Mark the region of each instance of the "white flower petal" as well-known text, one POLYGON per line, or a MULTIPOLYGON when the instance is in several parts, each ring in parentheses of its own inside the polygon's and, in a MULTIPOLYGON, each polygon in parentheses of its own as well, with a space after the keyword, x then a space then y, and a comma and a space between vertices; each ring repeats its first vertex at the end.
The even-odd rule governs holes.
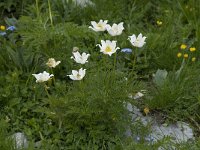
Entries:
POLYGON ((130 40, 131 44, 136 47, 140 47, 139 48, 143 47, 143 46, 146 42, 145 41, 146 37, 144 36, 143 38, 141 32, 136 39, 136 36, 134 34, 131 36, 129 36, 128 40, 130 40))
POLYGON ((85 75, 86 71, 86 69, 83 70, 82 68, 77 71, 78 70, 72 70, 72 74, 71 75, 67 75, 73 80, 82 80, 85 75))
POLYGON ((92 26, 89 26, 89 28, 93 29, 94 31, 99 32, 99 31, 105 31, 106 30, 106 26, 107 26, 107 20, 104 20, 104 21, 103 20, 100 20, 97 24, 95 21, 91 21, 92 26), (92 27, 92 26, 94 26, 92 27))
POLYGON ((98 46, 100 47, 100 52, 101 52, 110 56, 114 53, 115 53, 118 48, 119 50, 119 47, 116 48, 116 41, 112 41, 108 40, 105 41, 101 40, 101 42, 102 46, 98 46))
POLYGON ((121 35, 123 30, 124 30, 123 23, 124 22, 122 22, 118 24, 114 23, 112 26, 112 27, 108 25, 106 28, 108 32, 111 36, 116 36, 121 35))
POLYGON ((36 82, 43 82, 47 81, 52 77, 55 75, 51 74, 51 75, 45 71, 43 73, 35 74, 31 74, 36 78, 36 82))

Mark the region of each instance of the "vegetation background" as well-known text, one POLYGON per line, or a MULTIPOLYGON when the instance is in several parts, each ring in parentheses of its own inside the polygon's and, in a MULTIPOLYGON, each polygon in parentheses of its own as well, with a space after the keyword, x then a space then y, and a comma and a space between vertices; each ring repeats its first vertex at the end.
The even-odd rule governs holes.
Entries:
POLYGON ((29 142, 29 149, 156 149, 162 145, 166 150, 168 145, 172 144, 178 149, 200 149, 199 135, 200 131, 200 78, 199 74, 200 70, 199 52, 200 44, 199 40, 200 36, 200 0, 161 0, 157 1, 151 0, 92 0, 93 5, 82 6, 78 5, 72 0, 1 0, 0 5, 0 25, 8 27, 14 25, 17 29, 12 32, 6 30, 6 35, 0 37, 0 137, 0 150, 15 149, 12 139, 6 138, 17 132, 24 132, 29 142), (184 121, 190 123, 194 131, 197 140, 179 144, 173 143, 167 138, 155 143, 150 144, 142 140, 138 142, 124 135, 127 128, 131 128, 133 134, 138 132, 145 137, 151 131, 139 123, 132 124, 130 115, 124 106, 128 101, 142 110, 147 106, 151 112, 147 115, 160 115, 167 122, 184 121), (81 52, 86 52, 91 54, 89 61, 84 67, 88 70, 85 79, 80 82, 71 81, 67 76, 74 69, 81 68, 70 59, 73 47, 78 47, 81 52), (139 53, 133 66, 134 54, 130 55, 118 51, 117 56, 116 68, 112 72, 115 56, 107 57, 100 53, 96 45, 100 43, 101 39, 118 40, 117 45, 121 48, 130 48, 139 53), (88 28, 90 21, 99 21, 99 19, 108 20, 110 24, 124 22, 125 31, 115 39, 107 34, 97 33, 88 28), (141 33, 147 37, 146 45, 140 50, 133 47, 126 38, 131 35, 141 33), (55 76, 55 81, 50 80, 46 85, 36 83, 32 74, 44 71, 52 72, 55 76), (142 89, 148 90, 145 96, 141 101, 134 101, 127 96, 136 93, 142 89), (59 66, 52 70, 47 67, 46 63, 49 58, 54 58, 62 62, 59 66), (38 148, 33 145, 37 142, 42 143, 38 148), (190 52, 190 47, 195 47, 196 51, 190 52), (186 45, 185 49, 181 48, 182 43, 186 45), (178 53, 182 54, 178 57, 178 53))

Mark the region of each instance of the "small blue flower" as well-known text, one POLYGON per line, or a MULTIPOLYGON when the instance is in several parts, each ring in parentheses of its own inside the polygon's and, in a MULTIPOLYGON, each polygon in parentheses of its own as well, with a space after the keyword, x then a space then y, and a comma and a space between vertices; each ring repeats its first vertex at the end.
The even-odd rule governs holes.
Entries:
POLYGON ((6 32, 0 32, 1 37, 2 36, 5 36, 6 34, 6 32))
POLYGON ((132 53, 132 49, 128 48, 123 48, 121 51, 121 52, 128 53, 128 54, 132 53))
POLYGON ((13 31, 17 28, 14 26, 9 26, 7 29, 8 30, 13 31))

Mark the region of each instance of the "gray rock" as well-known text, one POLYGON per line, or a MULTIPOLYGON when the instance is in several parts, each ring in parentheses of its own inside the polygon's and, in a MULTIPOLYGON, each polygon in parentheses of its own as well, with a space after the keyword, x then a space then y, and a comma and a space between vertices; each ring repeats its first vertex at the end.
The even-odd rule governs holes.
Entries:
POLYGON ((41 146, 41 141, 39 141, 35 143, 35 147, 38 148, 42 147, 41 146))
POLYGON ((189 126, 189 125, 184 122, 178 122, 175 124, 170 124, 169 126, 165 126, 156 124, 152 125, 152 133, 150 135, 154 140, 155 141, 160 140, 167 136, 171 137, 173 142, 177 143, 186 142, 191 139, 194 139, 193 131, 189 126))
MULTIPOLYGON (((187 141, 191 139, 192 141, 194 138, 194 134, 192 129, 187 123, 183 122, 178 122, 174 124, 171 124, 167 126, 163 124, 163 125, 156 121, 157 120, 150 116, 143 116, 143 115, 140 110, 135 106, 133 106, 129 103, 127 103, 127 108, 130 112, 132 116, 132 120, 134 124, 135 121, 141 121, 144 126, 150 125, 150 127, 151 133, 144 139, 148 142, 153 142, 153 143, 164 138, 165 137, 171 137, 172 141, 175 143, 187 142, 187 141)), ((129 136, 132 134, 130 129, 127 129, 126 135, 129 136)), ((137 140, 140 139, 140 136, 137 136, 137 140)), ((135 135, 131 135, 134 137, 135 137, 135 135)))
POLYGON ((94 3, 93 3, 89 0, 73 0, 73 2, 77 5, 82 7, 86 7, 88 5, 94 5, 94 3))
POLYGON ((15 143, 15 148, 18 149, 23 149, 26 148, 24 149, 28 148, 28 142, 26 137, 24 133, 18 132, 14 134, 13 133, 12 137, 15 143))

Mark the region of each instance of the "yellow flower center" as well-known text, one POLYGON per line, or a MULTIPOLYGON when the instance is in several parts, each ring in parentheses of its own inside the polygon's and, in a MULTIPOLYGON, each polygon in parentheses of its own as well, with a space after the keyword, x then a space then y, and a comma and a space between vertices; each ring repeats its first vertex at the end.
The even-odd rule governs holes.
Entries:
POLYGON ((79 74, 77 74, 77 78, 80 79, 81 77, 81 75, 79 74))
POLYGON ((113 50, 109 47, 111 46, 107 46, 105 50, 107 52, 111 52, 113 50))
POLYGON ((102 29, 103 28, 102 24, 97 24, 97 28, 98 27, 102 29))

